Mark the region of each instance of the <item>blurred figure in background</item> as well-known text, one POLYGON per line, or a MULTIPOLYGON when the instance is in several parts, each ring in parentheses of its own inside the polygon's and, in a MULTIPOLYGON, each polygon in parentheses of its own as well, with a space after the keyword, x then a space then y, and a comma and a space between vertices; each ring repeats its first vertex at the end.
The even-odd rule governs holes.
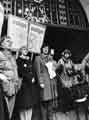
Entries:
POLYGON ((85 76, 85 79, 89 85, 89 53, 87 53, 87 54, 84 58, 81 63, 83 75, 85 76))
MULTIPOLYGON (((11 39, 11 38, 6 36, 2 38, 1 43, 0 59, 0 70, 1 84, 4 98, 6 102, 8 110, 9 115, 9 119, 11 119, 14 107, 15 101, 15 97, 17 92, 19 88, 19 79, 17 69, 16 61, 12 54, 11 47, 12 44, 11 39)), ((6 119, 8 119, 7 117, 6 119)))

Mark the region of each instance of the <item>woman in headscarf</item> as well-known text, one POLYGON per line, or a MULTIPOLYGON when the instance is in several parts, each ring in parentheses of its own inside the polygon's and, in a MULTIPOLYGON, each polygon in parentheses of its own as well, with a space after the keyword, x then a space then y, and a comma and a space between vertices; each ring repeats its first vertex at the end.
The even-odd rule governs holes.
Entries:
POLYGON ((74 65, 71 59, 71 54, 70 50, 66 49, 62 52, 62 56, 59 60, 56 68, 57 75, 58 73, 59 81, 58 80, 59 85, 58 89, 59 97, 60 101, 61 101, 63 112, 65 112, 71 108, 72 102, 70 91, 71 86, 72 87, 74 80, 74 65))

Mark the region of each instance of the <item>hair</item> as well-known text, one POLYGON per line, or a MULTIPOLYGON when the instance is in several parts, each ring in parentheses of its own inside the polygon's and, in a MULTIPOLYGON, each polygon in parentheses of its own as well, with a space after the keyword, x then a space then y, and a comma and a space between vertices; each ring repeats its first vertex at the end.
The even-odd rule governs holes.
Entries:
POLYGON ((22 51, 25 47, 26 50, 28 48, 26 46, 22 46, 17 52, 17 58, 22 55, 22 51))
POLYGON ((3 36, 0 41, 0 45, 2 45, 3 41, 6 39, 11 39, 11 37, 9 36, 3 36))
POLYGON ((11 39, 11 37, 9 36, 4 36, 1 38, 1 42, 2 42, 6 39, 11 39))

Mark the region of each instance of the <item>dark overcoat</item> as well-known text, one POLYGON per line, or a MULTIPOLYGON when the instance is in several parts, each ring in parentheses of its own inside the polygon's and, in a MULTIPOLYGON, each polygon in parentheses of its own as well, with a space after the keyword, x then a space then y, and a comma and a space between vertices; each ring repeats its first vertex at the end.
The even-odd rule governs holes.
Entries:
POLYGON ((37 105, 37 107, 40 103, 40 88, 38 82, 37 78, 36 80, 35 68, 36 70, 35 64, 35 60, 34 58, 31 62, 30 56, 28 60, 24 59, 23 59, 19 57, 17 60, 17 64, 19 77, 21 77, 23 79, 22 82, 21 88, 18 93, 16 97, 16 105, 15 110, 23 110, 27 109, 32 108, 32 107, 37 105), (34 82, 33 80, 34 78, 34 82))
POLYGON ((16 98, 16 107, 19 111, 19 109, 22 110, 28 109, 32 107, 33 102, 32 97, 32 80, 33 76, 32 69, 32 64, 30 59, 24 59, 20 57, 17 59, 17 64, 19 77, 23 78, 22 79, 22 83, 21 88, 18 92, 16 98))

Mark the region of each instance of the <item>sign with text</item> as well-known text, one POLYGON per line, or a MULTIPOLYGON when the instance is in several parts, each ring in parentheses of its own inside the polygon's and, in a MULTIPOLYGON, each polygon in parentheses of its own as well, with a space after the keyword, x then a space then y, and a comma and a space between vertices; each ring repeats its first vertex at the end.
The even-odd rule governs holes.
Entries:
POLYGON ((30 23, 29 29, 28 42, 28 50, 35 53, 40 53, 40 50, 42 46, 44 38, 46 27, 43 25, 32 23, 30 23))
POLYGON ((4 8, 0 2, 0 37, 1 35, 2 29, 4 18, 4 8))
POLYGON ((7 35, 11 37, 12 45, 12 49, 15 50, 16 50, 23 46, 27 46, 27 42, 28 32, 28 21, 25 20, 21 18, 11 15, 9 15, 8 20, 8 28, 7 35))

